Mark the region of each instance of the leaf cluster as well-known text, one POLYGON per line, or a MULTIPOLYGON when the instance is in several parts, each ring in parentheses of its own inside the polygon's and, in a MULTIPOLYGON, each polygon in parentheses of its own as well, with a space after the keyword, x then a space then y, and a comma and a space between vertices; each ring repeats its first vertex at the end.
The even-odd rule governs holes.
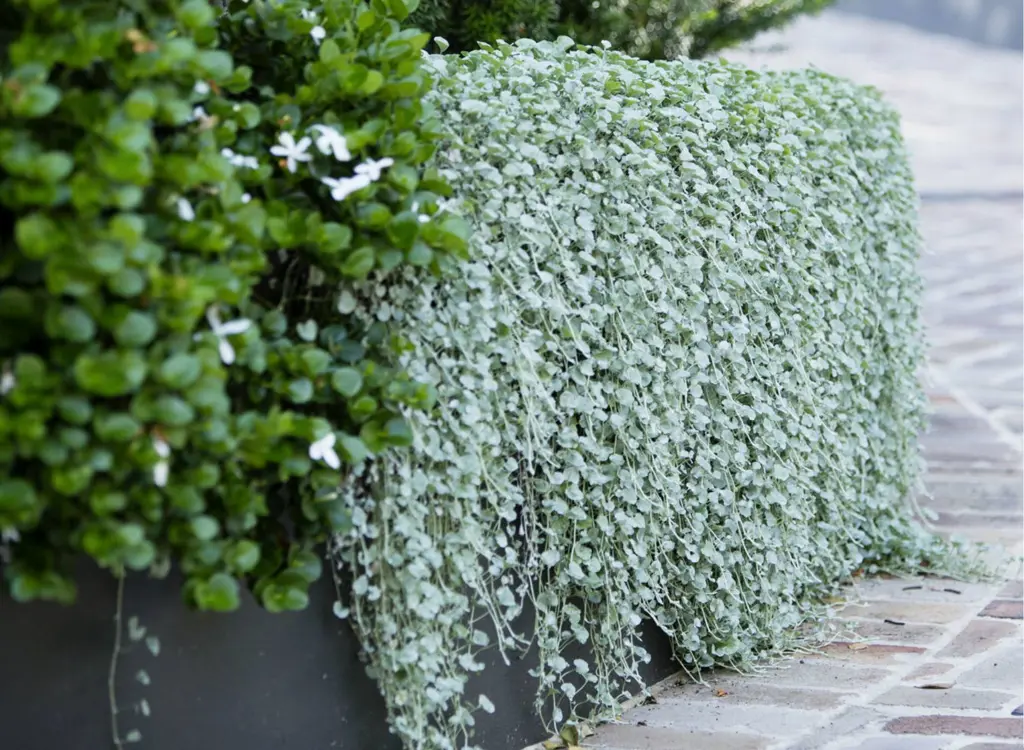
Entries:
POLYGON ((73 600, 74 560, 82 554, 118 574, 127 569, 163 573, 176 564, 185 574, 184 596, 191 607, 220 611, 235 609, 246 585, 269 611, 301 609, 322 566, 316 546, 351 523, 337 490, 352 467, 412 440, 406 414, 432 404, 432 391, 382 361, 382 353, 399 345, 383 315, 364 326, 352 312, 376 304, 359 290, 363 280, 406 266, 435 271, 466 248, 465 225, 438 208, 449 188, 425 163, 433 153, 437 123, 421 100, 432 82, 419 57, 427 36, 402 25, 410 9, 402 0, 301 2, 111 1, 16 0, 2 10, 7 39, 0 71, 0 524, 6 542, 4 576, 15 599, 73 600), (307 146, 296 167, 278 155, 287 138, 307 146), (334 155, 310 145, 313 136, 333 133, 334 155), (329 181, 355 180, 343 199, 333 197, 329 181))

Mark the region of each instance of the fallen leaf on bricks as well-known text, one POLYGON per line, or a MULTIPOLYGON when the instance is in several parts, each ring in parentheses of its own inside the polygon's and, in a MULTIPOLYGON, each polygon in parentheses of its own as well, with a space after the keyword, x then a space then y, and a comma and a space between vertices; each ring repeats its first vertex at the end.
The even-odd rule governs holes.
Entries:
POLYGON ((559 736, 567 747, 571 747, 578 746, 580 741, 580 734, 578 728, 573 725, 567 725, 562 727, 559 733, 559 736))
POLYGON ((724 697, 730 694, 726 691, 721 689, 716 689, 714 693, 715 697, 724 697))
POLYGON ((867 648, 869 644, 865 643, 853 643, 848 646, 849 650, 853 650, 855 651, 859 650, 863 650, 867 648))

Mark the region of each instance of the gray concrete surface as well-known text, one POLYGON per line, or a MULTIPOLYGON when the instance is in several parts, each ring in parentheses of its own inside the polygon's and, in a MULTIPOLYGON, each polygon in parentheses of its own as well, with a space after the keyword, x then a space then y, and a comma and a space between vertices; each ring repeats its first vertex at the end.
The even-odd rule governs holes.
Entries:
POLYGON ((953 36, 980 44, 1016 50, 1024 49, 1024 4, 1019 0, 839 0, 835 9, 855 15, 904 24, 923 31, 953 36))

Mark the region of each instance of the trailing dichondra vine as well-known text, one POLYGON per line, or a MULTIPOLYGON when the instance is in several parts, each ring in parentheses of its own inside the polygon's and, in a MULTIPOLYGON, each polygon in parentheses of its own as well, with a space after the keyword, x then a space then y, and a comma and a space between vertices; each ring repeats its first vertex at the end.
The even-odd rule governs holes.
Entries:
POLYGON ((649 618, 671 637, 677 657, 687 669, 742 665, 759 652, 784 647, 815 602, 857 569, 959 566, 947 548, 917 527, 904 500, 918 477, 917 439, 924 403, 915 373, 922 356, 914 190, 895 115, 874 93, 818 72, 759 73, 726 64, 644 63, 607 50, 578 50, 562 39, 557 44, 524 42, 458 57, 431 57, 441 82, 432 97, 448 132, 435 162, 454 187, 457 207, 475 226, 470 260, 449 277, 370 286, 375 305, 400 322, 410 346, 397 363, 438 391, 438 410, 415 416, 413 449, 371 466, 372 495, 350 491, 354 530, 342 539, 337 557, 356 575, 352 612, 400 735, 414 748, 461 748, 475 709, 492 710, 489 698, 465 692, 491 630, 507 652, 530 646, 539 650, 537 709, 558 726, 586 703, 613 714, 647 658, 638 626, 649 618), (528 601, 537 615, 526 627, 513 625, 528 601), (569 660, 564 653, 582 646, 591 656, 569 660))

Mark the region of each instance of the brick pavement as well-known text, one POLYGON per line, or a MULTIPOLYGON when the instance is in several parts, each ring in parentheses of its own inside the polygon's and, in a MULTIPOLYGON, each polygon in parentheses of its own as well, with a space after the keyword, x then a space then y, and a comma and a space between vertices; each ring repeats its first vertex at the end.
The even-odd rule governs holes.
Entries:
POLYGON ((1022 554, 1022 401, 1024 365, 1022 306, 1022 62, 1020 53, 992 50, 886 23, 831 12, 756 41, 756 47, 730 55, 748 64, 786 67, 811 65, 879 87, 901 111, 922 198, 921 217, 925 246, 922 268, 927 287, 924 313, 931 349, 926 381, 933 410, 930 431, 921 439, 929 465, 926 496, 919 501, 937 513, 936 528, 993 545, 990 560, 1001 562, 1004 582, 976 585, 931 579, 862 581, 850 592, 847 606, 836 616, 841 638, 815 653, 787 659, 748 676, 713 674, 701 685, 672 680, 656 690, 656 702, 635 707, 585 740, 584 747, 607 750, 992 750, 1024 747, 1024 719, 1012 713, 1023 702, 1024 666, 1021 568, 1006 555, 1022 554), (755 51, 780 42, 787 49, 769 54, 755 51))

